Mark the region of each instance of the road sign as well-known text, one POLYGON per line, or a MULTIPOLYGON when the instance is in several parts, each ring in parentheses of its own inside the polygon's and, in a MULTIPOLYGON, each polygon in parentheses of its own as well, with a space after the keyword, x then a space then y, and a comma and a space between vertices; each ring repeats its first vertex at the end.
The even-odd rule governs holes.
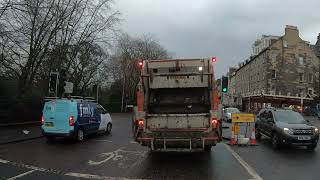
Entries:
POLYGON ((65 82, 64 91, 64 93, 70 94, 73 93, 73 83, 71 82, 65 82))
POLYGON ((248 123, 255 122, 255 116, 254 114, 244 113, 233 113, 232 116, 232 122, 235 123, 248 123))

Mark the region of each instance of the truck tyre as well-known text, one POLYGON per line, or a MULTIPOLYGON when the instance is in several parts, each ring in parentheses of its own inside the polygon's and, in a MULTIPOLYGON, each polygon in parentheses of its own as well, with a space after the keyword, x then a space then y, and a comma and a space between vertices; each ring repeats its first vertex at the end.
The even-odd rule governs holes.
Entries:
POLYGON ((76 134, 76 140, 79 142, 83 142, 84 141, 84 137, 85 135, 83 130, 81 129, 79 129, 76 134))
POLYGON ((204 152, 208 152, 206 153, 211 152, 211 150, 212 146, 210 145, 205 145, 204 150, 204 152))

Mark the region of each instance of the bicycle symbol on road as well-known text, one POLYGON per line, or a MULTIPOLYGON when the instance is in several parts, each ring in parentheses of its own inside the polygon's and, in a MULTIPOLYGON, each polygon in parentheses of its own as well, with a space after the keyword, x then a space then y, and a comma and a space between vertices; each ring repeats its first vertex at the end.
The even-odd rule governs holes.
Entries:
POLYGON ((128 151, 120 149, 118 149, 116 150, 111 152, 103 153, 97 156, 100 158, 102 158, 102 160, 98 161, 89 160, 88 163, 89 165, 94 166, 100 165, 105 163, 109 161, 112 161, 117 162, 119 167, 123 168, 127 168, 131 164, 131 166, 135 165, 141 162, 144 159, 141 157, 145 157, 147 151, 128 151), (131 161, 135 163, 133 164, 127 162, 131 161))

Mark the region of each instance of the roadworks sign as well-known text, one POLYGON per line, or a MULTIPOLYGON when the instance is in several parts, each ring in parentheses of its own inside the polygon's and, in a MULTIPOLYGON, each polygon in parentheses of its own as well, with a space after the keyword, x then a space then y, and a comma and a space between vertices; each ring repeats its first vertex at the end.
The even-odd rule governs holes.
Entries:
POLYGON ((232 123, 250 123, 255 122, 255 116, 254 114, 244 113, 233 113, 232 116, 232 123))

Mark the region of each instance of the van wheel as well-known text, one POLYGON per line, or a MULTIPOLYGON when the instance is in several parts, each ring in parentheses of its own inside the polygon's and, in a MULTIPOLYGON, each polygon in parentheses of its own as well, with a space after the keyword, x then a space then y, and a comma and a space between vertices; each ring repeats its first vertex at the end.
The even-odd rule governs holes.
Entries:
POLYGON ((77 141, 82 142, 84 139, 84 131, 81 129, 80 128, 77 132, 77 136, 76 137, 77 141))
POLYGON ((48 142, 54 142, 55 138, 55 137, 50 136, 46 136, 48 142))
POLYGON ((106 128, 106 134, 110 134, 112 129, 112 124, 110 123, 109 122, 106 128))

